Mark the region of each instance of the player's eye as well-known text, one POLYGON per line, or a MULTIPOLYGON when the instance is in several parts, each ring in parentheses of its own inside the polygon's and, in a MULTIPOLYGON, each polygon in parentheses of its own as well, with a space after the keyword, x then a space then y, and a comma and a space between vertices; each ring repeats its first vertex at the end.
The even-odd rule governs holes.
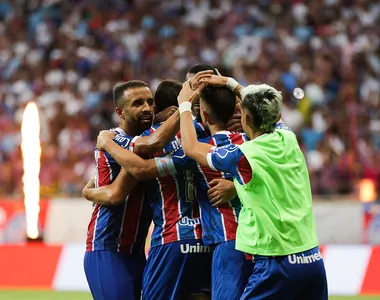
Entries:
POLYGON ((132 106, 137 107, 141 106, 142 104, 143 106, 144 101, 141 99, 137 99, 139 100, 135 100, 132 105, 132 106))

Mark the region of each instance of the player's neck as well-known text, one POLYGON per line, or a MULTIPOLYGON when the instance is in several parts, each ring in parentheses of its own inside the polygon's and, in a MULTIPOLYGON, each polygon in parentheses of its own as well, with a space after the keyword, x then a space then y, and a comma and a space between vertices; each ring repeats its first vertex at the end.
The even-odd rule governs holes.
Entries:
POLYGON ((133 126, 133 124, 129 124, 125 123, 126 124, 120 123, 119 126, 126 134, 133 137, 139 135, 140 133, 136 126, 133 126))
POLYGON ((221 131, 226 131, 227 129, 225 125, 217 124, 213 125, 209 125, 208 128, 209 126, 209 130, 211 134, 212 135, 213 135, 221 131))

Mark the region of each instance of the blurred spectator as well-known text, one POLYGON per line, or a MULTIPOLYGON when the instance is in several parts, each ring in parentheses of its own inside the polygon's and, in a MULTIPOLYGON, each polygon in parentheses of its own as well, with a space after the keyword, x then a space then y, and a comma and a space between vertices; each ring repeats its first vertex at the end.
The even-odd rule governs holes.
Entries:
POLYGON ((119 81, 137 79, 146 80, 154 91, 160 81, 167 78, 184 79, 184 70, 193 64, 203 62, 217 66, 224 74, 233 76, 244 85, 265 82, 281 90, 284 96, 283 118, 298 136, 310 169, 310 173, 314 194, 350 193, 359 178, 372 178, 379 184, 380 174, 380 135, 380 2, 373 0, 276 1, 186 0, 135 0, 83 1, 38 0, 0 1, 0 194, 21 194, 22 163, 20 149, 20 124, 25 103, 36 100, 40 111, 42 144, 41 191, 43 195, 80 196, 81 187, 94 173, 93 149, 98 131, 116 125, 111 91, 113 85, 119 81), (301 100, 292 96, 295 87, 301 87, 306 94, 301 100))

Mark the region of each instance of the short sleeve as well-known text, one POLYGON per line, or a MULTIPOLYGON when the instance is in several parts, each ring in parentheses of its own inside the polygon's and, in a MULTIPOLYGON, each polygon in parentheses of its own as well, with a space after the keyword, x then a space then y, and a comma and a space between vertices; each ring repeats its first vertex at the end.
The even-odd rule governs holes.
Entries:
POLYGON ((113 139, 115 143, 116 143, 123 148, 128 149, 129 149, 132 139, 132 138, 124 134, 117 134, 113 139))
POLYGON ((240 149, 237 145, 227 145, 220 147, 215 147, 211 149, 207 156, 207 160, 209 167, 215 171, 220 171, 224 172, 229 173, 237 179, 241 184, 245 184, 249 182, 252 178, 252 169, 248 161, 240 149))

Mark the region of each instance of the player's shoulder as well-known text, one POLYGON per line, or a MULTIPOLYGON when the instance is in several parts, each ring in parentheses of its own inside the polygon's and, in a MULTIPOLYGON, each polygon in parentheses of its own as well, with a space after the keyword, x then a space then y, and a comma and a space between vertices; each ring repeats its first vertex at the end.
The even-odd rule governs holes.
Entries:
POLYGON ((229 155, 229 154, 241 152, 238 145, 234 144, 227 144, 229 145, 224 145, 216 147, 213 147, 211 150, 212 152, 217 154, 222 157, 225 156, 229 155))
POLYGON ((161 123, 157 123, 155 124, 149 128, 144 131, 141 135, 142 136, 149 136, 157 130, 157 128, 161 126, 163 124, 161 123))
POLYGON ((116 132, 117 133, 113 139, 117 144, 124 148, 128 148, 133 138, 126 133, 122 129, 118 128, 113 128, 115 129, 111 129, 111 130, 116 132))
POLYGON ((284 124, 285 123, 280 122, 276 124, 275 130, 285 130, 293 133, 292 129, 284 124))

